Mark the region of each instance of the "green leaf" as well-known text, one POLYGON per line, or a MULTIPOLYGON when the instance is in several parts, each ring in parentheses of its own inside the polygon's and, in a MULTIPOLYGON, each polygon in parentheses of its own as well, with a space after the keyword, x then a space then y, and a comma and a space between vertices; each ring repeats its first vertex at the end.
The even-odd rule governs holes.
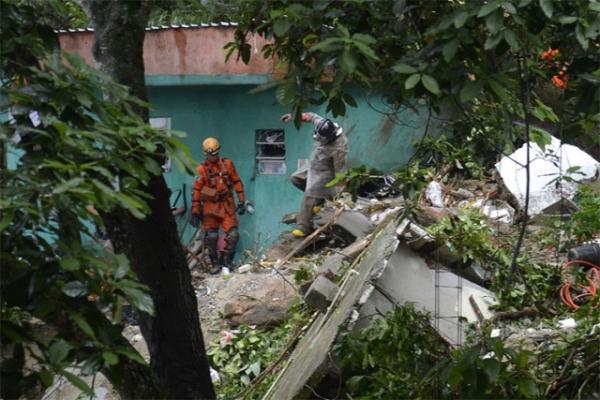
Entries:
POLYGON ((354 98, 354 97, 349 94, 345 93, 343 96, 343 99, 346 103, 347 104, 355 108, 359 106, 354 98))
POLYGON ((587 50, 589 46, 588 40, 586 38, 584 32, 584 28, 581 24, 577 24, 576 29, 575 31, 577 40, 580 44, 584 50, 587 50))
POLYGON ((129 261, 125 255, 123 254, 117 254, 114 258, 116 262, 116 269, 114 273, 115 280, 116 279, 120 279, 127 275, 130 269, 129 261))
POLYGON ((336 50, 341 46, 342 40, 338 38, 328 38, 311 47, 310 46, 309 52, 321 51, 325 52, 329 52, 335 50, 336 50))
POLYGON ((409 90, 414 88, 419 82, 421 79, 421 75, 419 74, 412 74, 405 82, 405 89, 409 90))
POLYGON ((489 359, 482 360, 483 369, 491 382, 495 382, 498 378, 500 374, 501 367, 501 363, 497 360, 493 358, 489 358, 489 359))
POLYGON ((544 13, 548 18, 552 18, 553 13, 554 9, 553 4, 553 0, 539 0, 540 7, 541 7, 544 13))
POLYGON ((54 194, 58 194, 63 193, 67 191, 80 185, 84 181, 83 179, 78 177, 79 178, 74 178, 67 181, 61 184, 54 188, 55 189, 51 192, 54 194))
POLYGON ((588 6, 589 6, 590 10, 596 11, 596 12, 600 13, 600 2, 596 1, 592 2, 590 2, 588 6))
POLYGON ((455 27, 457 29, 462 27, 466 22, 469 16, 469 15, 466 11, 462 10, 458 12, 454 18, 453 23, 455 27))
POLYGON ((401 74, 412 74, 417 72, 417 69, 407 64, 401 63, 392 67, 392 70, 401 74))
POLYGON ((86 287, 82 282, 78 281, 71 281, 64 285, 62 289, 63 293, 70 297, 79 297, 84 295, 88 292, 86 287))
POLYGON ((506 91, 504 87, 493 79, 489 79, 486 83, 492 91, 497 97, 500 101, 506 101, 510 98, 506 91))
POLYGON ((510 46, 513 51, 518 51, 521 47, 517 36, 513 31, 509 29, 505 29, 503 32, 503 36, 506 43, 510 46))
POLYGON ((250 373, 252 373, 255 377, 259 375, 261 371, 261 363, 259 359, 258 361, 257 361, 246 368, 245 372, 250 373))
POLYGON ((338 63, 339 63, 342 70, 347 73, 352 73, 356 69, 357 61, 351 49, 347 45, 340 55, 338 59, 338 63))
POLYGON ((503 37, 504 36, 500 33, 488 37, 485 42, 484 47, 485 50, 490 50, 494 48, 499 44, 503 37))
POLYGON ((74 271, 78 269, 80 265, 79 260, 75 258, 69 257, 65 257, 61 259, 60 263, 63 269, 67 270, 68 271, 74 271))
POLYGON ((490 33, 494 35, 498 33, 503 25, 503 13, 501 9, 497 9, 486 17, 486 26, 490 33))
POLYGON ((249 376, 244 374, 243 374, 240 379, 241 382, 246 386, 248 386, 250 384, 251 380, 249 376))
POLYGON ((118 356, 111 352, 103 352, 102 355, 103 359, 110 365, 114 365, 118 364, 119 360, 118 361, 118 356))
POLYGON ((273 24, 273 32, 275 36, 280 37, 284 36, 292 26, 291 23, 287 17, 281 16, 276 19, 273 24))
POLYGON ((93 396, 94 394, 93 390, 80 378, 73 374, 64 370, 63 369, 60 373, 72 384, 86 394, 90 396, 93 396))
POLYGON ((484 17, 486 16, 495 10, 500 7, 500 2, 496 0, 493 0, 481 7, 480 11, 478 12, 477 17, 484 17))
POLYGON ((150 295, 138 289, 129 287, 122 287, 120 288, 124 293, 128 301, 138 309, 151 315, 154 315, 154 307, 152 299, 150 295))
POLYGON ((144 160, 144 168, 154 175, 157 176, 161 174, 162 173, 162 169, 160 165, 153 159, 149 157, 145 157, 144 160))
POLYGON ((130 196, 120 193, 117 198, 122 206, 126 209, 135 217, 139 219, 145 218, 145 214, 148 210, 148 207, 144 204, 130 196))
POLYGON ((518 381, 518 389, 521 394, 527 398, 533 398, 538 396, 539 392, 538 388, 533 380, 525 378, 518 381))
POLYGON ((0 232, 7 228, 11 223, 13 218, 14 213, 13 210, 5 210, 7 209, 3 210, 3 215, 0 221, 0 232))
POLYGON ((69 352, 72 348, 65 340, 59 339, 50 346, 48 350, 48 358, 51 364, 56 365, 60 364, 67 356, 69 352))
POLYGON ((515 7, 512 3, 508 2, 504 2, 502 5, 502 6, 508 13, 513 14, 517 14, 517 11, 515 7))
POLYGON ((137 352, 130 349, 124 348, 121 348, 117 349, 113 349, 116 353, 121 354, 138 363, 142 365, 147 365, 147 364, 143 357, 137 352))
POLYGON ((528 368, 529 360, 529 353, 526 351, 521 351, 517 356, 515 360, 514 361, 517 366, 522 369, 526 369, 528 368))
POLYGON ((363 42, 359 41, 353 41, 354 46, 364 55, 369 58, 373 60, 378 61, 380 60, 378 56, 376 54, 373 49, 363 42))
POLYGON ((471 100, 477 96, 481 91, 483 84, 479 81, 470 81, 461 89, 459 96, 461 102, 467 102, 471 100))
POLYGON ((352 37, 355 41, 356 40, 360 41, 368 45, 372 45, 377 43, 377 40, 373 37, 371 35, 359 33, 355 33, 352 37))
POLYGON ((54 374, 50 371, 49 370, 44 368, 40 372, 40 379, 44 387, 47 387, 51 386, 53 382, 54 374))
MULTIPOLYGON (((569 16, 563 16, 559 18, 559 22, 564 25, 572 24, 572 23, 576 22, 578 18, 577 17, 569 16)), ((599 4, 600 6, 600 3, 598 3, 599 4)))
POLYGON ((454 57, 457 51, 459 43, 460 43, 458 39, 454 38, 445 44, 442 51, 444 59, 446 62, 450 62, 454 57))
POLYGON ((89 323, 78 313, 72 310, 69 310, 68 313, 71 320, 75 322, 80 329, 87 335, 95 340, 96 340, 96 336, 93 329, 89 323))
POLYGON ((422 82, 426 89, 432 93, 437 95, 441 93, 440 92, 439 86, 436 80, 432 76, 428 75, 423 75, 421 79, 422 82))

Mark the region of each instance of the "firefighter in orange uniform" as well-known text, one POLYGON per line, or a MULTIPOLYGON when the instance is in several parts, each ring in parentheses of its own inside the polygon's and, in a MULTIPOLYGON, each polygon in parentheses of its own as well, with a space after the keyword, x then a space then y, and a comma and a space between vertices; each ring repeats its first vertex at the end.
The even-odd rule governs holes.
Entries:
POLYGON ((235 256, 235 249, 239 239, 238 220, 235 213, 242 215, 252 204, 246 200, 242 183, 233 163, 230 159, 219 157, 220 145, 217 139, 210 137, 203 141, 203 148, 206 158, 197 168, 197 174, 194 185, 192 197, 192 211, 191 222, 192 226, 198 227, 203 220, 204 238, 204 246, 208 251, 213 267, 221 265, 232 269, 232 262, 235 256), (219 256, 217 247, 220 226, 225 234, 225 247, 219 256), (234 189, 237 194, 238 204, 236 209, 233 193, 234 189))

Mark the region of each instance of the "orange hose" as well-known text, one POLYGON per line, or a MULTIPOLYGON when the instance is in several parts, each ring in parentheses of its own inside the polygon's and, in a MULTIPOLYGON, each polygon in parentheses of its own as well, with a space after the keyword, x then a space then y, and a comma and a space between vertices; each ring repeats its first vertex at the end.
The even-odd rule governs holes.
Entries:
POLYGON ((598 286, 600 286, 600 266, 584 260, 572 260, 562 265, 563 284, 560 289, 559 292, 560 297, 564 304, 573 310, 577 310, 579 306, 576 302, 588 297, 593 298, 597 296, 598 292, 598 286), (577 285, 577 288, 581 290, 581 292, 573 297, 572 292, 573 287, 568 278, 567 269, 575 265, 589 267, 590 269, 587 279, 589 286, 585 285, 577 285))

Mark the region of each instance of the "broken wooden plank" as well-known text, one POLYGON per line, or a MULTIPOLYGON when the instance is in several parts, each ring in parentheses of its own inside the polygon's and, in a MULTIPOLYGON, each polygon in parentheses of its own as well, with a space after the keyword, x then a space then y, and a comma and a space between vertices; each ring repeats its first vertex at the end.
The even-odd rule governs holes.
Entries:
POLYGON ((338 208, 328 222, 303 239, 300 243, 293 247, 291 251, 278 262, 278 267, 281 268, 296 254, 300 251, 307 247, 319 234, 332 225, 343 210, 343 208, 338 208))

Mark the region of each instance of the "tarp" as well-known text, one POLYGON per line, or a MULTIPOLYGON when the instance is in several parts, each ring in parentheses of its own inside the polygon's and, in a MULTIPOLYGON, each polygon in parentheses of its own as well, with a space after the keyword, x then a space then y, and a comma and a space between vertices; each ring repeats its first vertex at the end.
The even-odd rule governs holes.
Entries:
MULTIPOLYGON (((557 203, 563 198, 572 199, 575 194, 577 186, 580 182, 597 179, 600 169, 600 164, 591 156, 575 146, 561 143, 559 139, 551 136, 551 142, 542 150, 536 143, 530 142, 530 200, 528 210, 529 215, 533 216, 539 214, 545 209, 557 203)), ((526 182, 526 144, 509 156, 505 156, 496 164, 496 168, 499 172, 506 187, 514 195, 522 210, 525 204, 526 182)))

